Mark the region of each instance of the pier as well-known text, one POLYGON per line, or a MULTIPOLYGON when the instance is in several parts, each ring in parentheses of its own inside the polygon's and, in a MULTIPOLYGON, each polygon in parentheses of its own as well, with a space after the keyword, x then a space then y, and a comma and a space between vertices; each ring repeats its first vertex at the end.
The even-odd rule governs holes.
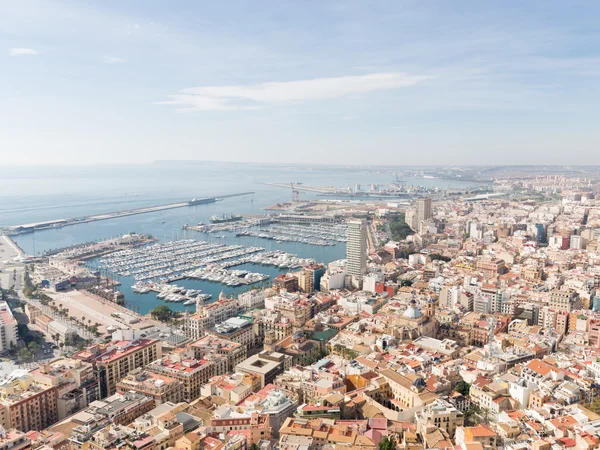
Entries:
POLYGON ((134 215, 150 213, 179 208, 211 203, 228 198, 253 194, 255 192, 244 192, 242 193, 229 194, 216 197, 200 198, 187 201, 132 209, 67 219, 58 219, 35 223, 11 226, 3 230, 4 234, 10 235, 14 235, 50 229, 59 228, 66 226, 92 222, 96 221, 112 219, 134 215))

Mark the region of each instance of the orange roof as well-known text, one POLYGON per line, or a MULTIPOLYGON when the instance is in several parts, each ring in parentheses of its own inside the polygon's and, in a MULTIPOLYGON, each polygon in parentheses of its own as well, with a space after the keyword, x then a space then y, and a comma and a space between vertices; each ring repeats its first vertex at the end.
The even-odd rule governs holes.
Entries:
POLYGON ((558 418, 550 420, 548 421, 557 429, 562 429, 571 428, 579 423, 577 421, 573 416, 563 416, 558 418))
POLYGON ((466 430, 474 437, 491 437, 496 436, 496 434, 489 426, 480 424, 474 427, 466 427, 466 430))
POLYGON ((556 369, 544 362, 540 360, 532 360, 525 366, 529 369, 543 376, 549 375, 548 374, 552 371, 556 371, 556 369))

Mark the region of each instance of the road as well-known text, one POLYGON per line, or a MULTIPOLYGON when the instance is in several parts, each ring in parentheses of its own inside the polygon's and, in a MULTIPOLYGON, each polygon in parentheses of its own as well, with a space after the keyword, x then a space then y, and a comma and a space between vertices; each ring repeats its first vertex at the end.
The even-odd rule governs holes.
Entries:
POLYGON ((25 264, 19 259, 24 257, 24 253, 12 240, 9 236, 0 235, 0 287, 8 290, 13 284, 18 291, 23 288, 23 279, 25 264))

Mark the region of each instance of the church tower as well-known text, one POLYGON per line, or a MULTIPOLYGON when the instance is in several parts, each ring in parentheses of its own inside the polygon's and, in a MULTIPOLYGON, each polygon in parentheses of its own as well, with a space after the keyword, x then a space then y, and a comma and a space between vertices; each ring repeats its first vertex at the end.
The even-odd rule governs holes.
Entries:
POLYGON ((427 317, 434 318, 435 316, 435 302, 434 300, 430 298, 427 303, 426 308, 425 314, 427 317))

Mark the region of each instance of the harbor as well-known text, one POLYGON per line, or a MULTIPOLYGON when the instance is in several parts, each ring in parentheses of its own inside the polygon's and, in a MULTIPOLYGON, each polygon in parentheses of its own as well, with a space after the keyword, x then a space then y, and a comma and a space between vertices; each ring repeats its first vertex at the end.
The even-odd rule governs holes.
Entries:
POLYGON ((325 246, 332 246, 340 242, 346 242, 346 226, 342 224, 323 225, 315 224, 300 225, 294 224, 270 224, 265 226, 255 227, 238 232, 236 236, 252 236, 265 239, 274 240, 279 243, 284 242, 297 242, 310 245, 325 246))
POLYGON ((60 228, 67 226, 75 225, 136 215, 152 213, 181 208, 213 203, 228 198, 250 195, 255 192, 242 192, 240 193, 224 195, 218 197, 194 198, 192 200, 139 208, 118 211, 73 218, 51 220, 26 224, 16 225, 10 226, 1 231, 5 234, 10 235, 16 235, 38 231, 60 228))
POLYGON ((201 289, 187 289, 170 283, 185 279, 193 279, 207 281, 230 287, 247 286, 268 280, 271 275, 234 267, 249 264, 260 266, 270 266, 282 269, 295 269, 316 262, 311 258, 304 258, 282 251, 267 251, 263 248, 254 246, 246 247, 186 239, 150 245, 140 248, 132 248, 112 253, 99 259, 97 269, 106 270, 120 276, 132 278, 135 282, 131 287, 132 292, 140 294, 155 292, 158 299, 191 306, 198 300, 205 301, 211 298, 212 294, 203 293, 201 289))
POLYGON ((196 226, 184 225, 182 229, 195 231, 208 234, 212 233, 235 232, 237 237, 247 236, 276 241, 277 243, 288 242, 294 242, 318 246, 332 246, 346 241, 346 225, 342 223, 307 223, 302 225, 293 223, 278 223, 278 216, 265 216, 260 218, 245 219, 241 218, 234 221, 207 224, 201 223, 196 226))

